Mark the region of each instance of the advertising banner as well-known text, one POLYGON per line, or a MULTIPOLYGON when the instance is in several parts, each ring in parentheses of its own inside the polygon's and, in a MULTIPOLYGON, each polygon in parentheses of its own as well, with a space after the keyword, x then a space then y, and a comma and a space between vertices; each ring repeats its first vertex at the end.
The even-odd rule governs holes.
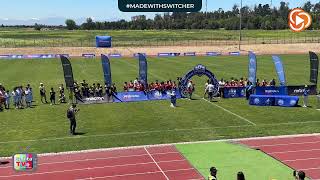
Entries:
POLYGON ((244 87, 224 87, 224 92, 223 97, 226 98, 239 98, 246 97, 246 88, 244 87))
MULTIPOLYGON (((302 96, 304 93, 305 86, 303 85, 299 86, 287 86, 288 95, 295 96, 302 96)), ((310 95, 317 95, 317 85, 310 85, 308 86, 309 94, 310 95)))
POLYGON ((113 101, 117 103, 122 102, 132 102, 147 101, 149 100, 147 96, 144 92, 121 92, 116 95, 117 98, 113 101))
POLYGON ((256 95, 285 95, 289 94, 287 92, 287 88, 283 86, 284 87, 267 86, 269 87, 256 87, 255 89, 256 95))

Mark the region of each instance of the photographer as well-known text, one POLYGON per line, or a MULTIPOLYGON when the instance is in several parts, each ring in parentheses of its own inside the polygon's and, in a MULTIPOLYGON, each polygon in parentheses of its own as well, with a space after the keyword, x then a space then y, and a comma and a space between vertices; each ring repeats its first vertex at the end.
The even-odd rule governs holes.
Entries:
POLYGON ((77 112, 78 112, 81 110, 76 108, 76 104, 74 104, 68 109, 67 114, 67 118, 69 119, 70 123, 70 134, 72 135, 76 135, 75 131, 76 127, 76 116, 77 112))

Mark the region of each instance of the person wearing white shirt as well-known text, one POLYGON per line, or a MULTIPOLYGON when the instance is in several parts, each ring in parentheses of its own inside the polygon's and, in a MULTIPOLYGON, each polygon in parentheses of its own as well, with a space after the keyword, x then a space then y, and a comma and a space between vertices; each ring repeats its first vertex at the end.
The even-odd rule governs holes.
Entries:
POLYGON ((215 88, 213 84, 211 83, 210 82, 206 89, 207 93, 208 91, 209 100, 212 101, 213 97, 214 88, 215 88))

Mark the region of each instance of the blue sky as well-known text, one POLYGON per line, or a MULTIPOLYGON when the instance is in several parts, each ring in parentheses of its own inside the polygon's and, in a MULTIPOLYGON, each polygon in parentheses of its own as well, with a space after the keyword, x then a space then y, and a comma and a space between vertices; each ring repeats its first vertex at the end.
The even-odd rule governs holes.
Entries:
MULTIPOLYGON (((39 19, 58 18, 71 18, 81 20, 87 17, 92 17, 97 20, 107 20, 130 19, 131 16, 143 13, 123 13, 118 10, 117 0, 1 0, 0 21, 21 20, 31 20, 36 21, 39 19)), ((208 10, 215 10, 219 8, 227 9, 231 9, 234 4, 239 4, 239 0, 208 0, 208 10)), ((252 7, 256 4, 261 3, 270 3, 271 0, 243 0, 243 4, 252 7)), ((291 0, 290 3, 290 7, 295 7, 300 6, 307 1, 291 0)), ((273 0, 273 5, 279 5, 280 0, 273 0)), ((148 17, 152 18, 155 13, 145 13, 148 17)), ((313 3, 320 0, 311 0, 313 3)))

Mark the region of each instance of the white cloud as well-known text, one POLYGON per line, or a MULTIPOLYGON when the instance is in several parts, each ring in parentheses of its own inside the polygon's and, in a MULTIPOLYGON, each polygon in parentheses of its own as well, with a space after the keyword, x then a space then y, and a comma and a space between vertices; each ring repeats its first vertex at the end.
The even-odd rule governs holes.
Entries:
POLYGON ((31 20, 34 20, 37 21, 41 19, 37 18, 31 18, 31 20))
POLYGON ((9 21, 9 18, 3 18, 4 21, 9 21))

